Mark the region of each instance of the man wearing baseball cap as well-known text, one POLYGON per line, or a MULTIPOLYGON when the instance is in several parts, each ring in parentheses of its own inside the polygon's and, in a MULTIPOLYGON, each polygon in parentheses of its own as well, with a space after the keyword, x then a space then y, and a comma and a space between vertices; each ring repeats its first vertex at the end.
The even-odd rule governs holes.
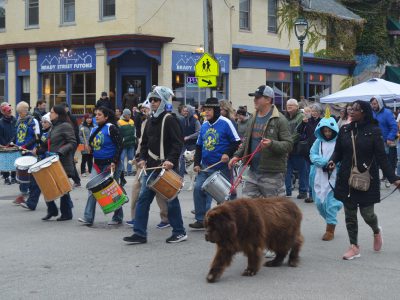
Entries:
POLYGON ((241 157, 246 156, 255 151, 258 145, 261 145, 261 150, 255 154, 251 162, 243 193, 252 198, 276 196, 283 194, 284 190, 284 183, 288 154, 292 150, 293 144, 288 122, 273 103, 274 96, 274 92, 272 88, 263 84, 257 88, 254 93, 249 93, 249 96, 254 97, 254 104, 256 112, 252 119, 245 135, 245 141, 228 164, 231 168, 241 157))

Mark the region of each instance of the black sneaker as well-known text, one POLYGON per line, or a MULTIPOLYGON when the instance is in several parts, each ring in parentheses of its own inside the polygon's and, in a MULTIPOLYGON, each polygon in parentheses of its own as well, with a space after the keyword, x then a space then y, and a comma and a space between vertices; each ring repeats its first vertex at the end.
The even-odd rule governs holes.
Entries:
POLYGON ((12 178, 11 180, 11 184, 16 184, 17 182, 16 178, 12 178))
POLYGON ((179 234, 177 235, 173 235, 167 239, 166 240, 167 243, 177 243, 187 240, 187 235, 185 234, 179 234))
POLYGON ((145 237, 140 236, 136 234, 131 235, 133 236, 124 237, 123 240, 128 243, 131 244, 142 244, 147 243, 147 238, 145 237))
POLYGON ((189 224, 189 227, 193 229, 202 230, 204 229, 204 225, 203 222, 198 221, 194 221, 196 222, 189 224))
POLYGON ((299 193, 297 197, 297 199, 306 199, 307 197, 307 193, 299 193))
POLYGON ((11 182, 9 178, 7 178, 4 180, 4 184, 7 185, 11 185, 11 182))
POLYGON ((311 197, 307 197, 304 201, 306 203, 313 203, 314 202, 312 198, 311 197))

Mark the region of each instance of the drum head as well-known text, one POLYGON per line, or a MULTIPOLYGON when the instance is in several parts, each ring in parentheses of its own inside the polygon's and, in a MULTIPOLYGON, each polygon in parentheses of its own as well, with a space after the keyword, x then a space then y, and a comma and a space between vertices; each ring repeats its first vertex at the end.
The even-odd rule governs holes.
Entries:
POLYGON ((16 159, 14 164, 16 168, 23 170, 28 168, 36 163, 37 163, 37 158, 32 156, 24 156, 16 159))
POLYGON ((211 182, 215 181, 220 175, 218 174, 221 174, 222 175, 220 171, 215 171, 214 173, 205 180, 202 186, 202 190, 206 186, 211 182))
POLYGON ((36 163, 29 168, 28 172, 31 173, 37 172, 41 169, 43 169, 50 166, 53 162, 55 162, 59 160, 59 156, 58 155, 54 155, 49 157, 48 157, 36 163))
POLYGON ((111 173, 108 171, 99 174, 89 181, 86 186, 87 189, 90 190, 100 185, 110 178, 111 178, 111 173))

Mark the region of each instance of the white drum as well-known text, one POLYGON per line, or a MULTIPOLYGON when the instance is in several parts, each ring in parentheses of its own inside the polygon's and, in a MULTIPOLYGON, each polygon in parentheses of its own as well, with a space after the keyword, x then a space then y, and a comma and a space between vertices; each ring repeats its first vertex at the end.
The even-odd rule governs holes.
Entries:
POLYGON ((28 171, 29 168, 37 162, 37 158, 32 156, 24 156, 16 159, 14 164, 16 168, 16 178, 19 183, 30 183, 30 179, 31 175, 28 171))

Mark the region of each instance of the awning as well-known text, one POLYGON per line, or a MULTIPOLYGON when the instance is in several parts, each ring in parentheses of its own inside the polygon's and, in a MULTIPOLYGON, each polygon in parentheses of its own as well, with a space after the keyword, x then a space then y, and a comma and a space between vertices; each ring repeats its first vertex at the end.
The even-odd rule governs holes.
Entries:
POLYGON ((394 82, 400 84, 400 67, 388 66, 386 66, 386 68, 384 78, 388 81, 394 82))
POLYGON ((392 35, 400 35, 400 22, 397 20, 390 17, 388 17, 387 22, 387 29, 389 34, 392 35))

